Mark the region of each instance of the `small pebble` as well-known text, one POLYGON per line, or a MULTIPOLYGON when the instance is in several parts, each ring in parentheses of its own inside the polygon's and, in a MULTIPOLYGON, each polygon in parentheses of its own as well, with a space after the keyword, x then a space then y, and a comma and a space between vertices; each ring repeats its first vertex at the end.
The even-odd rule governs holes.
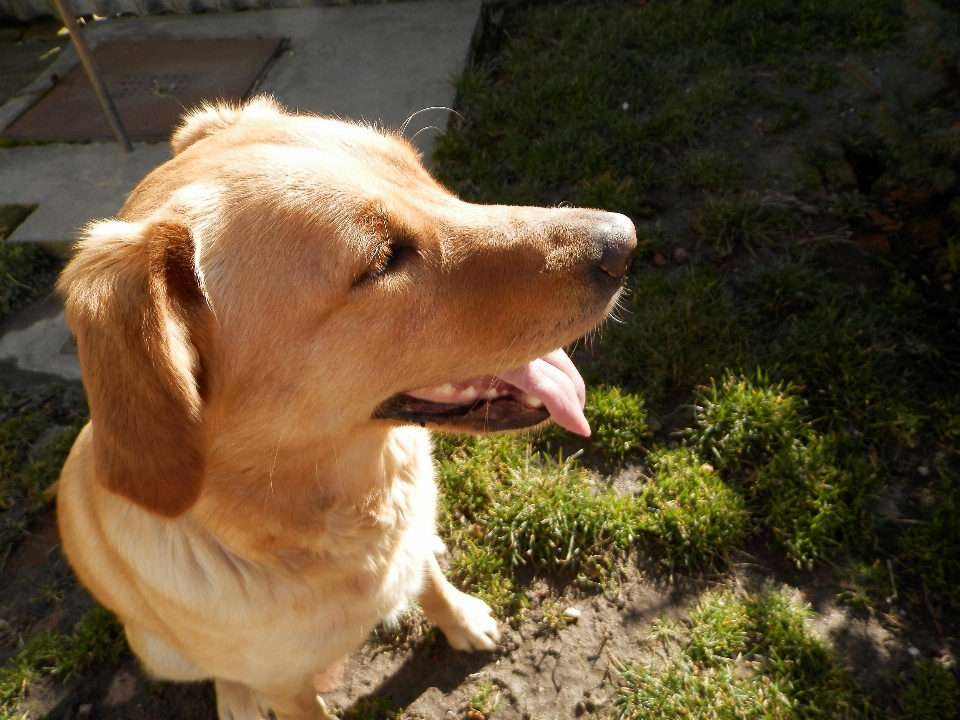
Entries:
POLYGON ((915 659, 921 659, 922 655, 921 651, 914 646, 910 644, 907 648, 908 653, 915 659))
POLYGON ((628 102, 624 102, 622 105, 622 109, 625 111, 629 109, 629 104, 628 102))
POLYGON ((927 477, 929 474, 929 469, 925 466, 918 466, 917 469, 918 474, 922 477, 927 477))
POLYGON ((77 718, 90 717, 92 713, 93 705, 88 703, 86 704, 81 704, 78 709, 77 714, 77 718))
POLYGON ((466 720, 485 720, 485 716, 480 712, 473 708, 469 708, 465 715, 466 720))
POLYGON ((575 607, 569 607, 564 610, 564 615, 569 619, 574 622, 575 622, 580 618, 581 614, 581 610, 575 607))
POLYGON ((707 463, 703 463, 700 467, 701 471, 703 471, 707 473, 711 473, 714 472, 714 468, 711 464, 707 463))
POLYGON ((690 258, 690 252, 682 247, 680 247, 675 250, 674 255, 674 259, 677 265, 686 263, 690 258))
POLYGON ((660 267, 664 267, 667 263, 666 259, 662 253, 658 252, 653 256, 652 262, 655 266, 660 267))

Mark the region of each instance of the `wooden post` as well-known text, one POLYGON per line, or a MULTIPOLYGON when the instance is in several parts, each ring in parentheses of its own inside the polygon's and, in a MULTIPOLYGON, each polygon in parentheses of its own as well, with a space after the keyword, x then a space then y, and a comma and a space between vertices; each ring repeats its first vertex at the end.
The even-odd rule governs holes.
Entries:
POLYGON ((134 149, 104 84, 101 79, 91 52, 82 36, 78 25, 69 4, 69 0, 54 0, 54 1, 96 94, 121 147, 122 152, 131 153, 134 149))

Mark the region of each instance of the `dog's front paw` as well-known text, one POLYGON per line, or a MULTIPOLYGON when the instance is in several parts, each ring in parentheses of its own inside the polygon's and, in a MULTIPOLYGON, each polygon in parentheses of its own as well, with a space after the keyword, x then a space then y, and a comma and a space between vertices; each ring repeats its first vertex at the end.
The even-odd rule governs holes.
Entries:
POLYGON ((217 708, 219 720, 265 720, 269 717, 268 710, 262 706, 256 693, 249 687, 243 684, 216 678, 215 683, 217 708))
POLYGON ((477 650, 494 650, 500 637, 496 621, 492 616, 490 607, 481 600, 455 590, 456 595, 450 599, 449 618, 440 627, 446 637, 449 644, 455 649, 470 652, 477 650))

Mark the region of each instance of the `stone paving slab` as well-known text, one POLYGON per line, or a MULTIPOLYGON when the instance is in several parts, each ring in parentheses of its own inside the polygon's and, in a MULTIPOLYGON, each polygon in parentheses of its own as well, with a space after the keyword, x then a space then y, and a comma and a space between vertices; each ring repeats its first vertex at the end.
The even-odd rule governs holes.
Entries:
MULTIPOLYGON (((452 107, 456 97, 452 79, 468 59, 480 15, 480 0, 430 0, 399 3, 112 20, 90 24, 85 32, 91 47, 110 40, 118 41, 273 37, 290 39, 290 49, 274 62, 256 89, 271 94, 289 108, 399 127, 410 114, 428 107, 452 107)), ((127 194, 146 174, 171 156, 167 143, 136 143, 132 155, 122 155, 115 143, 92 143, 83 145, 54 144, 0 149, 0 204, 37 205, 36 209, 9 239, 13 242, 37 242, 64 255, 81 227, 91 220, 116 214, 127 194)), ((13 358, 20 369, 45 372, 71 379, 79 377, 76 355, 63 351, 66 331, 61 314, 0 336, 0 362, 13 358)), ((77 63, 74 50, 68 46, 49 70, 22 93, 0 108, 0 129, 7 126, 51 86, 50 72, 62 77, 77 63)), ((448 111, 436 110, 419 114, 407 129, 408 136, 427 126, 446 127, 448 111)), ((416 135, 416 143, 427 159, 437 130, 426 130, 416 135)))
POLYGON ((55 254, 66 255, 80 228, 91 220, 116 215, 127 194, 153 169, 171 157, 168 143, 136 143, 134 154, 121 154, 116 143, 92 143, 87 144, 24 146, 0 150, 0 204, 34 205, 38 206, 11 236, 10 242, 34 242, 42 245, 55 254))

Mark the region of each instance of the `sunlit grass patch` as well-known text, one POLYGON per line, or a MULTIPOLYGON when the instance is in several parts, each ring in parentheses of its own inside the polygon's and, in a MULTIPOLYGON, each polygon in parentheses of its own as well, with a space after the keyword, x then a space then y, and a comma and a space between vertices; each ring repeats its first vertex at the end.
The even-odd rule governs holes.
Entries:
POLYGON ((537 623, 539 630, 545 633, 556 634, 571 624, 575 619, 566 613, 564 605, 560 601, 554 600, 548 600, 543 602, 539 609, 540 613, 540 617, 537 623))
POLYGON ((588 389, 586 403, 584 411, 592 432, 589 440, 591 447, 613 461, 619 461, 629 456, 638 454, 643 448, 642 441, 649 434, 647 413, 642 396, 622 391, 614 386, 599 385, 588 389))
POLYGON ((721 470, 736 470, 745 463, 750 466, 766 462, 781 444, 809 434, 809 430, 801 412, 804 402, 791 389, 791 384, 770 384, 768 379, 758 370, 754 379, 729 375, 720 383, 711 382, 710 386, 701 388, 698 397, 697 426, 689 432, 693 444, 704 458, 721 470))
POLYGON ((847 453, 844 441, 832 434, 819 435, 803 412, 804 404, 788 384, 773 384, 758 370, 755 380, 729 375, 723 381, 699 390, 696 425, 688 430, 691 445, 717 466, 725 480, 741 493, 760 525, 768 529, 787 557, 799 567, 811 568, 815 561, 827 559, 844 546, 849 550, 869 530, 859 515, 877 484, 876 471, 856 453, 847 453))
POLYGON ((643 489, 638 501, 651 512, 647 527, 652 535, 660 540, 668 566, 697 567, 710 562, 716 557, 737 546, 746 536, 749 526, 749 516, 745 509, 742 498, 724 484, 709 465, 705 465, 693 452, 685 447, 651 454, 646 460, 655 468, 655 477, 643 489))
POLYGON ((516 612, 527 603, 514 582, 513 569, 524 564, 539 572, 562 572, 594 582, 606 579, 614 559, 628 550, 641 529, 645 511, 633 500, 595 485, 588 474, 570 460, 551 459, 533 451, 521 437, 497 436, 465 439, 462 444, 441 446, 439 477, 443 499, 441 521, 456 548, 450 565, 461 583, 500 612, 516 612))
POLYGON ((511 566, 528 563, 545 572, 583 573, 590 578, 601 578, 609 568, 611 554, 628 550, 637 535, 644 513, 633 498, 617 496, 614 492, 598 488, 570 462, 559 465, 538 467, 532 472, 514 475, 506 491, 494 499, 477 519, 487 531, 485 540, 511 566))
POLYGON ((54 629, 36 635, 29 639, 23 648, 0 669, 0 720, 11 720, 18 717, 17 708, 24 692, 32 682, 45 675, 66 678, 99 663, 116 660, 121 653, 128 652, 122 628, 111 613, 100 606, 95 606, 77 623, 72 634, 66 637, 54 629))
POLYGON ((762 207, 754 196, 746 194, 723 194, 719 195, 706 195, 693 226, 700 242, 722 257, 730 256, 736 248, 743 248, 752 253, 785 237, 793 225, 790 216, 786 209, 762 207))
POLYGON ((772 590, 744 598, 725 589, 707 593, 690 609, 688 624, 659 620, 648 643, 660 646, 660 657, 650 665, 621 668, 620 685, 614 704, 617 720, 692 718, 747 718, 766 719, 827 717, 832 718, 859 717, 856 690, 833 651, 807 627, 810 610, 783 590, 772 590))
POLYGON ((488 718, 499 709, 501 697, 499 689, 490 679, 484 679, 478 683, 471 698, 470 707, 484 718, 488 718))
POLYGON ((521 611, 527 602, 512 573, 522 565, 541 573, 562 573, 585 584, 606 583, 617 560, 624 557, 637 540, 655 541, 670 567, 698 567, 709 563, 743 540, 749 528, 749 516, 741 499, 688 449, 665 450, 648 457, 657 470, 638 496, 622 496, 598 484, 572 460, 560 461, 529 451, 523 440, 502 436, 466 439, 460 445, 440 446, 439 461, 443 526, 453 550, 451 569, 459 582, 502 614, 521 611))

